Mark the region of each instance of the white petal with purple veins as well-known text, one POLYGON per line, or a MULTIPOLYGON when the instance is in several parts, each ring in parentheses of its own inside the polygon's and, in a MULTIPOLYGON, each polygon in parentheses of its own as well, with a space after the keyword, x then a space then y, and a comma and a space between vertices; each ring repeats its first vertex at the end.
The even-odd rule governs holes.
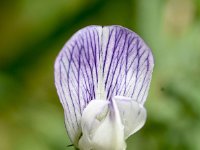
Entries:
MULTIPOLYGON (((102 108, 106 103, 112 104, 116 102, 116 106, 115 111, 111 110, 112 106, 107 108, 108 113, 115 112, 119 112, 119 116, 116 120, 121 119, 121 123, 124 127, 124 133, 125 139, 143 126, 146 118, 146 112, 143 106, 147 96, 154 64, 151 50, 137 34, 126 28, 119 26, 107 26, 103 27, 99 26, 89 26, 80 30, 72 36, 72 37, 65 45, 57 57, 55 64, 55 83, 60 100, 64 109, 66 129, 71 140, 76 147, 81 143, 81 138, 85 140, 83 137, 95 130, 95 134, 93 136, 93 143, 98 142, 94 139, 104 138, 97 134, 106 127, 114 125, 108 114, 104 116, 107 123, 102 124, 98 129, 92 127, 95 120, 95 116, 100 112, 104 112, 102 108), (96 106, 99 100, 108 102, 103 102, 96 106), (95 112, 90 106, 94 107, 99 111, 95 112), (88 121, 88 114, 92 116, 88 121), (124 114, 122 109, 127 109, 124 114), (88 113, 84 111, 88 109, 88 113), (93 103, 94 99, 97 101, 93 103), (93 131, 89 131, 90 128, 93 131), (125 120, 122 119, 123 116, 125 120)), ((110 130, 109 133, 114 132, 110 130)), ((115 126, 120 126, 119 122, 118 125, 115 126)))

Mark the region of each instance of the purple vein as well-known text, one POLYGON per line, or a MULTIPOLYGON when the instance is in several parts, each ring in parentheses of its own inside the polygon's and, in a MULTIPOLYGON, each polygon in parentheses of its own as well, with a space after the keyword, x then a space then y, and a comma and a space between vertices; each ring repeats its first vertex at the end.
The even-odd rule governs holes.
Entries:
MULTIPOLYGON (((145 66, 144 68, 141 72, 141 75, 138 76, 141 76, 143 71, 146 70, 145 73, 145 77, 143 79, 141 87, 138 93, 137 98, 137 100, 140 94, 142 89, 143 89, 144 83, 146 79, 148 71, 148 68, 147 70, 145 66)), ((149 54, 145 60, 145 62, 148 61, 148 60, 149 54)))
MULTIPOLYGON (((77 115, 75 109, 75 105, 74 105, 72 97, 70 88, 69 79, 70 78, 69 75, 69 71, 71 67, 71 61, 74 50, 74 48, 71 53, 69 62, 68 66, 67 77, 67 81, 68 89, 70 97, 73 107, 74 112, 77 125, 79 126, 77 119, 77 115)), ((65 63, 63 61, 63 60, 61 60, 63 64, 65 63)), ((67 70, 65 66, 64 64, 64 68, 66 70, 67 70)))
POLYGON ((137 41, 137 55, 138 57, 137 66, 136 70, 137 68, 136 73, 136 78, 134 86, 133 91, 131 95, 131 97, 132 97, 135 91, 135 89, 137 85, 138 79, 138 75, 140 63, 140 59, 144 53, 145 51, 145 49, 139 57, 139 52, 141 48, 141 47, 142 46, 138 47, 139 45, 139 41, 137 41))
MULTIPOLYGON (((71 68, 72 73, 74 76, 76 81, 78 81, 78 79, 75 74, 75 72, 73 68, 71 68)), ((69 62, 69 58, 65 50, 64 53, 66 57, 68 62, 69 62)), ((74 59, 73 61, 74 65, 77 70, 76 65, 74 62, 74 59)), ((67 73, 66 72, 66 74, 67 74, 67 73)))
MULTIPOLYGON (((93 30, 94 41, 95 45, 94 49, 95 47, 95 58, 94 56, 95 62, 95 68, 96 76, 96 80, 98 80, 98 76, 97 65, 97 51, 98 51, 99 54, 99 49, 97 50, 97 49, 98 45, 96 41, 96 37, 95 32, 96 34, 97 32, 98 31, 94 32, 93 30)), ((97 33, 97 36, 98 38, 98 34, 97 33)), ((96 96, 95 95, 95 97, 96 97, 96 96)))
MULTIPOLYGON (((81 50, 83 49, 77 49, 79 50, 78 57, 78 83, 77 81, 78 87, 78 94, 77 92, 78 96, 78 98, 79 108, 82 115, 82 113, 80 107, 81 107, 80 102, 80 75, 81 61, 80 62, 81 50)), ((78 47, 77 41, 76 43, 77 47, 78 47)))
MULTIPOLYGON (((95 67, 96 69, 96 55, 95 57, 96 52, 96 48, 95 41, 91 40, 94 39, 95 39, 95 34, 93 39, 91 36, 91 34, 89 31, 88 35, 89 34, 91 48, 94 60, 95 67)), ((96 81, 94 81, 93 72, 93 67, 91 70, 93 85, 92 84, 93 94, 93 98, 95 98, 96 97, 95 92, 94 83, 96 83, 96 81)))
POLYGON ((125 58, 126 56, 125 62, 126 60, 125 67, 125 83, 124 84, 125 86, 123 95, 125 95, 126 89, 127 88, 126 85, 127 79, 127 75, 128 69, 127 71, 128 59, 128 52, 130 45, 129 41, 130 43, 130 39, 129 37, 128 45, 126 53, 126 54, 125 58))
MULTIPOLYGON (((93 89, 94 91, 93 84, 94 82, 93 77, 92 68, 89 61, 91 60, 87 59, 87 54, 86 51, 85 47, 83 46, 82 46, 84 54, 85 54, 85 57, 86 59, 85 59, 89 67, 91 76, 90 76, 92 79, 93 83, 92 81, 92 86, 90 82, 89 82, 91 79, 89 79, 89 75, 87 71, 87 68, 85 62, 84 64, 84 68, 85 68, 88 80, 90 89, 90 93, 94 93, 93 89)), ((89 50, 89 45, 87 46, 88 48, 89 50)), ((88 41, 87 42, 88 44, 88 41)))
POLYGON ((107 58, 107 51, 110 41, 112 34, 114 29, 110 30, 112 31, 109 30, 109 36, 108 41, 106 47, 105 55, 103 65, 103 73, 104 75, 105 66, 107 58))

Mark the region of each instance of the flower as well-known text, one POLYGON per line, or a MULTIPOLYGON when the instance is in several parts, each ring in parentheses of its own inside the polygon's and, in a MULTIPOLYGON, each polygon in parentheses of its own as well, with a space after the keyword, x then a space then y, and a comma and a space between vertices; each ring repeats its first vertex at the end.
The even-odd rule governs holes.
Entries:
POLYGON ((138 131, 144 124, 146 120, 146 110, 143 106, 147 96, 150 84, 154 64, 152 52, 142 39, 134 32, 126 28, 119 26, 89 26, 80 30, 72 36, 72 37, 65 45, 57 57, 55 64, 55 83, 60 100, 64 110, 66 128, 70 139, 74 146, 82 150, 126 150, 126 139, 131 135, 138 131))

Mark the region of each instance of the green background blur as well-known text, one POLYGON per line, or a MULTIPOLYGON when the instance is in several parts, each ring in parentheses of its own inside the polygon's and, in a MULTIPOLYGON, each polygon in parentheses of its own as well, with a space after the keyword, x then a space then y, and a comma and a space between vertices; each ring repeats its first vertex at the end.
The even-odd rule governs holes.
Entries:
POLYGON ((1 0, 0 3, 0 150, 73 150, 66 145, 71 144, 67 136, 64 125, 63 110, 60 103, 55 89, 54 82, 53 66, 56 56, 64 44, 74 32, 85 26, 94 24, 103 25, 107 25, 118 24, 130 28, 141 36, 152 49, 155 59, 155 66, 149 94, 146 106, 148 113, 148 118, 144 128, 132 136, 127 140, 128 150, 200 150, 200 0, 1 0))

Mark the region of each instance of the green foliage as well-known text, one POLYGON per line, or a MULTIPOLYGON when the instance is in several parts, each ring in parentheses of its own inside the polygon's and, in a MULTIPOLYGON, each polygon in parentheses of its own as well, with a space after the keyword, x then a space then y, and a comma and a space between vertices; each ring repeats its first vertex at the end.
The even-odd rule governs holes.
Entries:
POLYGON ((166 1, 158 0, 64 0, 57 1, 51 0, 38 0, 32 1, 28 0, 4 1, 0 1, 0 18, 1 22, 0 27, 0 150, 53 150, 74 149, 74 146, 66 147, 71 144, 66 134, 64 123, 63 111, 58 99, 54 83, 53 65, 56 56, 69 37, 77 30, 85 26, 94 24, 103 25, 107 25, 118 24, 130 28, 141 36, 152 49, 155 59, 155 67, 151 86, 146 106, 148 113, 148 118, 144 128, 127 140, 128 150, 136 149, 139 150, 200 150, 200 126, 200 60, 200 0, 170 0, 166 1))

